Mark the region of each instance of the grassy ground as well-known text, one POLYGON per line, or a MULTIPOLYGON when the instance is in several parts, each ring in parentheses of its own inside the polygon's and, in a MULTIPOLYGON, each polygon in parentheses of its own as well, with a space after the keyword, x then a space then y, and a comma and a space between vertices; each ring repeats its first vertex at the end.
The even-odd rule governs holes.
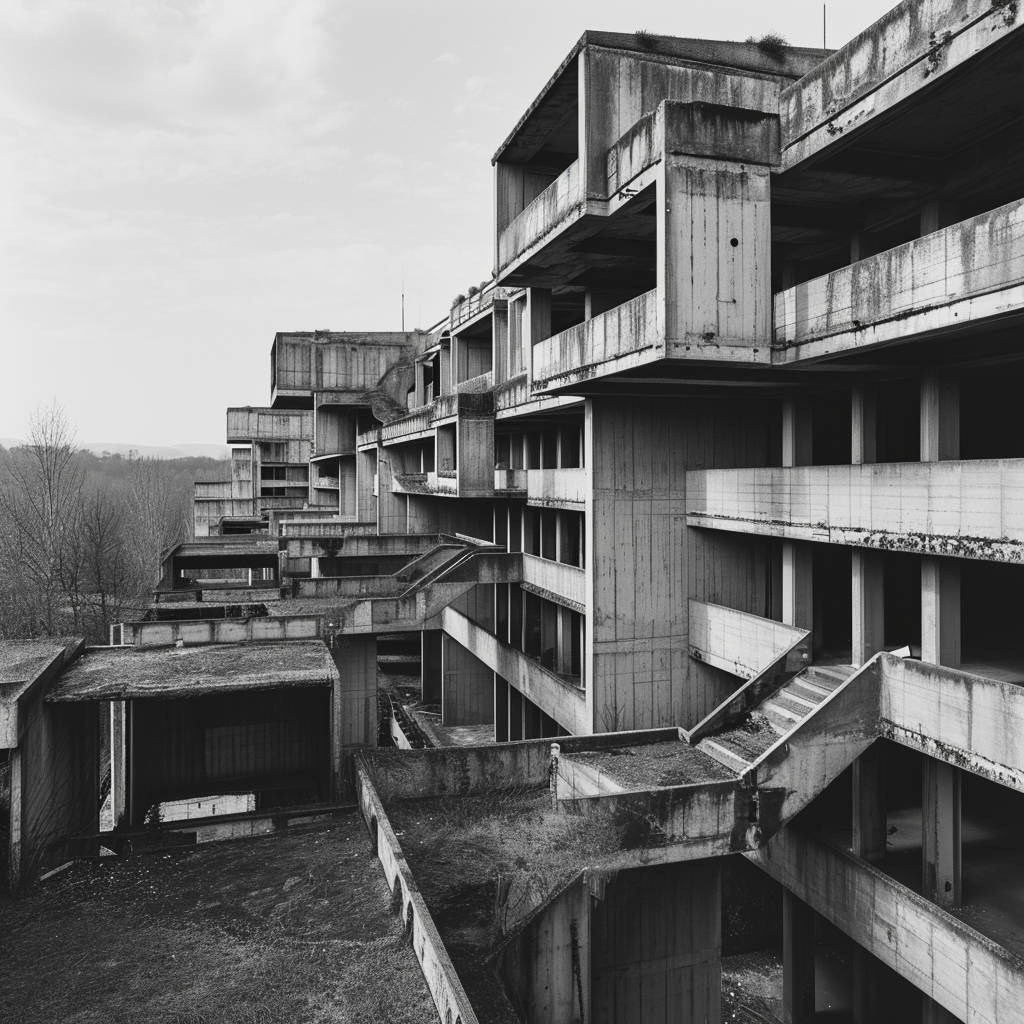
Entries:
POLYGON ((389 914, 390 893, 360 818, 350 814, 322 826, 252 840, 76 866, 12 899, 0 897, 0 1015, 7 1024, 83 1024, 151 1022, 155 1024, 253 1024, 341 1022, 419 1024, 438 1020, 413 951, 403 940, 400 923, 389 914))

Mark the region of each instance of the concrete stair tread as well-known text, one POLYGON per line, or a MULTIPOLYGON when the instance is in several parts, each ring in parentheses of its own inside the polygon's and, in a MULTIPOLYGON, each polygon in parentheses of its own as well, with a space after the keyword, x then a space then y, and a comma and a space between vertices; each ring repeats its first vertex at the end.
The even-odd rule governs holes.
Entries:
POLYGON ((802 721, 815 706, 806 701, 794 698, 784 689, 775 694, 765 703, 797 721, 802 721))
POLYGON ((817 706, 831 692, 822 687, 817 687, 802 680, 795 680, 783 689, 795 700, 797 699, 805 701, 812 706, 817 706))
POLYGON ((803 716, 815 708, 823 699, 823 695, 811 694, 807 691, 801 692, 796 688, 787 686, 774 695, 776 700, 782 699, 786 706, 795 711, 799 710, 803 716))
POLYGON ((698 745, 700 749, 729 769, 739 772, 746 771, 750 763, 740 754, 730 749, 726 745, 715 740, 705 739, 698 745))

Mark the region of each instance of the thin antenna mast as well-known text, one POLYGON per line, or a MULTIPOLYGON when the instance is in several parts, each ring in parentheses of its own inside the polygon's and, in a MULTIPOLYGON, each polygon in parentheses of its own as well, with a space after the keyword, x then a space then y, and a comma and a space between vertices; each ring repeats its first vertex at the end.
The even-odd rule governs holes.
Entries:
POLYGON ((827 50, 827 42, 826 19, 826 6, 827 5, 823 4, 823 48, 827 50))
POLYGON ((401 284, 401 330, 403 334, 405 331, 405 312, 404 295, 405 297, 404 288, 404 277, 401 284))

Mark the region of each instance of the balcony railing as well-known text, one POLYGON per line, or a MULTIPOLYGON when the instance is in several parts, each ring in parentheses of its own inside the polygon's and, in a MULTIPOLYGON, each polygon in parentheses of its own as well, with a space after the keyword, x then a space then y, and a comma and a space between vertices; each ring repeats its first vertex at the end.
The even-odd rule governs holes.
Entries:
POLYGON ((615 308, 540 342, 533 347, 533 389, 542 388, 567 375, 575 377, 595 376, 602 364, 624 356, 661 350, 657 321, 657 289, 653 289, 615 308))
POLYGON ((924 554, 956 556, 995 561, 1024 562, 1024 459, 694 471, 687 473, 687 524, 694 526, 924 554))
POLYGON ((494 473, 494 485, 495 491, 502 491, 525 492, 527 487, 527 474, 525 470, 519 469, 496 469, 494 473))
POLYGON ((1005 296, 1005 289, 1024 283, 1024 200, 1019 200, 776 294, 774 301, 774 343, 781 349, 845 334, 854 335, 844 346, 868 343, 879 344, 921 331, 965 324, 971 320, 1007 312, 1024 304, 1024 295, 1005 296), (967 299, 975 299, 965 311, 956 307, 967 299))
POLYGON ((585 468, 566 468, 564 469, 540 469, 527 471, 527 494, 528 502, 533 505, 548 505, 554 507, 577 507, 581 509, 585 506, 587 481, 585 468))
POLYGON ((525 208, 500 234, 498 242, 498 267, 503 269, 542 239, 584 201, 581 186, 579 161, 575 161, 525 208))
POLYGON ((244 407, 227 409, 227 439, 229 444, 253 441, 281 441, 313 439, 313 410, 288 410, 244 407))
POLYGON ((524 553, 522 571, 522 581, 527 587, 542 591, 556 599, 561 597, 564 603, 581 612, 585 610, 586 600, 585 572, 582 568, 524 553))

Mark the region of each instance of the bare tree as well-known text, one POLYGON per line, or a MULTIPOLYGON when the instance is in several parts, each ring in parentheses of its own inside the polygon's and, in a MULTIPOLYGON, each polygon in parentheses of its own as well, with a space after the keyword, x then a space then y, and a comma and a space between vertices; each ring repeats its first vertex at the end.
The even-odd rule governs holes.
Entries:
POLYGON ((36 410, 30 421, 29 442, 8 454, 6 471, 0 479, 0 556, 24 605, 20 618, 27 635, 56 635, 79 626, 80 598, 77 531, 81 505, 82 471, 76 460, 75 435, 62 408, 56 402, 36 410))

